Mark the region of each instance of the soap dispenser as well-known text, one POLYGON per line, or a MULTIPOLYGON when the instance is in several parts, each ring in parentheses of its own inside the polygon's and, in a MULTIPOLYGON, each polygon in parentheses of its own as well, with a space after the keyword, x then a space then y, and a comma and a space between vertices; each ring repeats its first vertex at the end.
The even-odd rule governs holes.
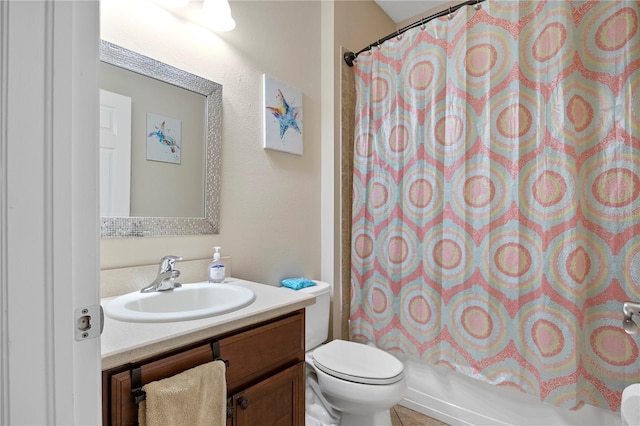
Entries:
POLYGON ((223 283, 225 278, 225 267, 220 260, 221 256, 219 251, 222 247, 214 247, 215 252, 213 256, 213 260, 210 264, 208 274, 210 284, 211 283, 223 283))

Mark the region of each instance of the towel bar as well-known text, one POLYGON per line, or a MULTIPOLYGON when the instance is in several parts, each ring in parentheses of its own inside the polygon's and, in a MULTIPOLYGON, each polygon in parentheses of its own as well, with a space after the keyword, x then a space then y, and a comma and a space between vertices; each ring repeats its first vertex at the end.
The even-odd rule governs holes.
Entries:
POLYGON ((220 348, 219 343, 218 341, 212 341, 211 344, 212 351, 213 355, 213 359, 214 361, 218 360, 223 361, 226 367, 229 367, 229 361, 221 358, 220 348))
POLYGON ((140 366, 136 366, 130 370, 131 374, 131 381, 132 385, 131 385, 133 397, 136 404, 139 404, 146 399, 146 394, 142 388, 141 368, 140 366))
MULTIPOLYGON (((142 373, 141 366, 135 365, 130 369, 131 379, 131 390, 135 404, 140 404, 141 402, 146 400, 146 394, 142 387, 142 373)), ((220 346, 218 341, 211 341, 211 348, 213 356, 213 361, 221 361, 225 363, 225 367, 229 367, 229 361, 221 358, 220 350, 220 346)))

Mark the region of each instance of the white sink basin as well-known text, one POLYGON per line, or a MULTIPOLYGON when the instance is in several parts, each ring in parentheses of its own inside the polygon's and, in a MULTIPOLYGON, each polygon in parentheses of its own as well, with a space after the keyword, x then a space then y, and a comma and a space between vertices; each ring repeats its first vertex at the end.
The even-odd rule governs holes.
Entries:
POLYGON ((621 400, 621 414, 622 424, 626 426, 635 426, 640 425, 640 384, 636 383, 628 386, 623 390, 621 400))
POLYGON ((219 315, 240 309, 250 304, 256 299, 252 290, 241 286, 229 284, 211 284, 207 282, 187 284, 173 290, 148 293, 133 292, 118 297, 107 303, 104 307, 105 314, 109 317, 118 320, 132 322, 172 322, 199 319, 219 315))

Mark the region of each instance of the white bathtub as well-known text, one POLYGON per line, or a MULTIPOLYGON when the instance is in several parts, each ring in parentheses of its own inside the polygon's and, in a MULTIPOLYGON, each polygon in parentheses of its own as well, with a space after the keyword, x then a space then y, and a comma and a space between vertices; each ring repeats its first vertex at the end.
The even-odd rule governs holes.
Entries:
POLYGON ((409 387, 407 396, 400 404, 451 425, 509 425, 532 426, 536 425, 597 426, 622 425, 619 412, 613 412, 586 405, 578 411, 572 411, 541 403, 536 397, 519 392, 494 386, 451 371, 442 367, 424 365, 413 361, 405 361, 405 373, 409 387))

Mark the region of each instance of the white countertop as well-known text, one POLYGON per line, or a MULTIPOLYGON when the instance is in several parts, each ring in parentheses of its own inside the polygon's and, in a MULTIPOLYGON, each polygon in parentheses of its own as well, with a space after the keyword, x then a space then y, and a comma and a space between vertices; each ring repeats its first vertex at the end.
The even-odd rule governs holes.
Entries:
MULTIPOLYGON (((104 370, 144 359, 157 354, 277 317, 314 304, 316 299, 313 295, 284 288, 266 285, 234 278, 226 278, 225 283, 247 287, 255 293, 255 302, 241 309, 225 314, 203 319, 186 321, 157 323, 139 323, 118 321, 105 316, 104 321, 104 328, 101 338, 102 370, 104 370)), ((103 306, 112 298, 104 298, 100 300, 103 306)))

